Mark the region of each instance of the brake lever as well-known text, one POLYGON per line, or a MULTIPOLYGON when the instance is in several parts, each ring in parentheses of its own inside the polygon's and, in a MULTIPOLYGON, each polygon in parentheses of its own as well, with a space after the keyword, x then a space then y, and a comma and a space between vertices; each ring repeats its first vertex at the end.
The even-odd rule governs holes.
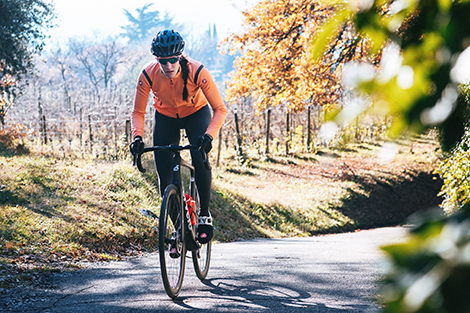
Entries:
POLYGON ((145 173, 146 171, 146 169, 142 166, 141 159, 141 155, 143 154, 138 154, 136 161, 137 167, 138 168, 140 172, 145 173))
POLYGON ((136 153, 134 154, 133 155, 133 166, 137 165, 137 167, 140 172, 145 173, 146 171, 146 169, 142 166, 141 159, 141 155, 143 154, 136 153))
POLYGON ((211 170, 211 167, 208 156, 205 150, 203 149, 199 149, 199 150, 201 153, 204 165, 205 165, 206 169, 211 170))

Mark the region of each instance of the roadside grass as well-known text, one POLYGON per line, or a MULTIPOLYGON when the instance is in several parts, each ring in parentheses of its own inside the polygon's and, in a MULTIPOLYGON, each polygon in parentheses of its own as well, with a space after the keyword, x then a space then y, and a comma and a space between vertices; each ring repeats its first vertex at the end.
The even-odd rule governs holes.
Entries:
MULTIPOLYGON (((214 172, 211 211, 214 217, 215 241, 223 242, 259 238, 298 236, 348 231, 404 223, 411 214, 439 205, 437 194, 442 183, 432 172, 440 160, 438 145, 434 137, 421 137, 396 143, 399 151, 392 162, 384 162, 377 158, 380 148, 376 143, 351 144, 341 150, 328 149, 286 157, 277 156, 266 158, 251 156, 250 161, 243 165, 238 163, 233 155, 224 156, 224 162, 214 172)), ((6 288, 19 283, 32 280, 40 273, 82 267, 87 262, 115 260, 155 251, 157 247, 156 220, 142 214, 140 210, 150 210, 158 216, 160 203, 156 174, 150 157, 146 156, 143 163, 148 170, 144 175, 131 166, 131 161, 71 160, 38 154, 17 156, 0 156, 0 288, 6 288)))
MULTIPOLYGON (((279 157, 271 158, 267 161, 252 159, 248 165, 240 165, 233 161, 226 167, 216 171, 215 189, 231 201, 218 206, 226 209, 222 212, 214 211, 215 222, 221 229, 226 230, 227 216, 232 220, 236 217, 251 227, 238 229, 239 234, 246 232, 251 236, 256 228, 258 234, 267 237, 306 236, 316 234, 351 231, 382 226, 391 226, 405 223, 410 216, 418 212, 438 207, 442 200, 437 195, 442 185, 442 180, 432 172, 440 161, 440 151, 434 136, 397 141, 398 152, 392 161, 383 161, 376 156, 383 152, 377 143, 350 144, 347 149, 340 151, 324 149, 313 154, 305 154, 295 157, 279 157)), ((229 237, 219 231, 219 235, 225 240, 237 240, 234 233, 229 237)))
MULTIPOLYGON (((141 251, 152 251, 156 249, 156 234, 152 220, 142 215, 137 209, 153 209, 159 206, 154 174, 140 175, 131 166, 121 162, 113 163, 98 161, 74 160, 62 160, 46 156, 34 155, 16 157, 0 157, 0 276, 10 271, 15 274, 40 270, 50 271, 67 267, 80 267, 83 261, 116 260, 126 256, 136 255, 141 251)), ((7 284, 4 277, 0 277, 0 287, 7 284)), ((6 281, 18 279, 18 277, 8 277, 6 281)))

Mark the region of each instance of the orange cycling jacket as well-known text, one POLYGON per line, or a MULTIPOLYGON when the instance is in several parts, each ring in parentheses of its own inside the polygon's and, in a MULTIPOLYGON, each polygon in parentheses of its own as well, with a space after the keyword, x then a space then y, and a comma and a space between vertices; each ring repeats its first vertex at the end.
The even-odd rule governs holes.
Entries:
POLYGON ((195 61, 189 58, 185 58, 188 60, 189 76, 187 83, 188 97, 187 101, 183 101, 183 88, 184 86, 181 69, 173 79, 169 79, 164 74, 158 61, 156 60, 147 64, 139 76, 136 91, 134 105, 131 115, 132 135, 132 139, 140 135, 143 139, 145 117, 147 102, 150 91, 153 91, 154 101, 153 105, 158 112, 166 116, 174 118, 184 118, 194 113, 209 103, 213 111, 213 117, 206 131, 214 139, 223 123, 227 114, 227 110, 213 79, 207 68, 201 67, 201 63, 195 61), (197 81, 193 81, 196 77, 197 81))

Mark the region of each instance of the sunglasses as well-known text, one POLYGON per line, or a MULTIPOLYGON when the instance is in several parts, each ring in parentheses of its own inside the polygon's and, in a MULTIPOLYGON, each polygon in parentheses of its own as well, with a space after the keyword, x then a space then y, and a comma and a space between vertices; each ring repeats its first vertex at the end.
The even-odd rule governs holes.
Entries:
POLYGON ((160 64, 165 65, 169 62, 170 64, 174 64, 179 61, 179 57, 171 57, 173 58, 163 59, 157 59, 160 64))

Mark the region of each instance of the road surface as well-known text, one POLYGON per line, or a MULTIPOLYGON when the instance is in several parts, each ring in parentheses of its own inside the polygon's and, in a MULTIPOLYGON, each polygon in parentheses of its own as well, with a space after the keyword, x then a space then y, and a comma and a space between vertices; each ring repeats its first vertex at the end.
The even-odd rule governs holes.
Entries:
POLYGON ((52 274, 47 285, 0 291, 0 312, 7 312, 166 312, 183 311, 234 312, 379 312, 379 308, 374 299, 382 271, 383 255, 379 248, 381 245, 399 242, 407 232, 404 227, 391 227, 349 233, 303 238, 263 239, 214 245, 211 265, 207 281, 200 282, 195 275, 190 258, 186 264, 186 272, 180 297, 173 302, 165 293, 160 276, 158 255, 154 254, 125 261, 93 264, 86 269, 72 272, 52 274))

